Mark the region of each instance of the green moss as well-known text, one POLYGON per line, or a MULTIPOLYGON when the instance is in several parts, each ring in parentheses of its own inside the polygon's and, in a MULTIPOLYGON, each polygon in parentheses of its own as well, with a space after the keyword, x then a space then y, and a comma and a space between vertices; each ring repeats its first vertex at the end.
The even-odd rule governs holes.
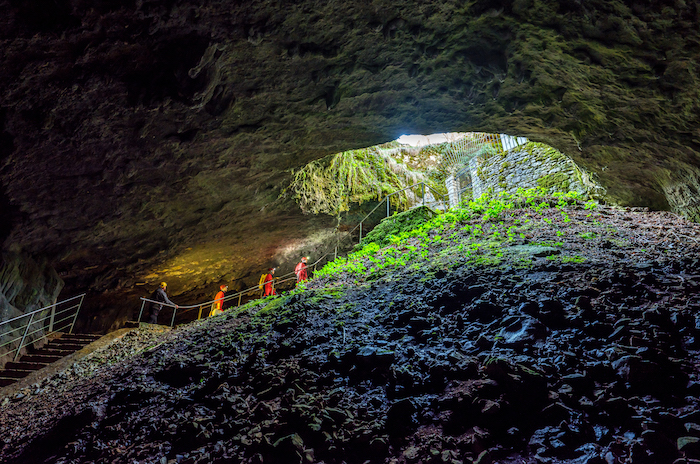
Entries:
POLYGON ((371 242, 379 244, 381 246, 388 244, 392 236, 399 236, 401 233, 408 232, 417 228, 437 215, 437 213, 424 205, 405 212, 399 213, 384 219, 362 240, 366 243, 371 242))
MULTIPOLYGON (((391 156, 391 145, 387 145, 343 152, 310 163, 294 173, 293 181, 286 191, 291 191, 304 212, 313 214, 324 213, 336 216, 349 209, 351 203, 359 203, 384 196, 423 181, 431 183, 426 175, 411 169, 391 156)), ((416 192, 405 191, 392 197, 392 202, 396 208, 407 209, 410 205, 410 200, 420 193, 418 187, 416 192)))
MULTIPOLYGON (((512 208, 531 208, 536 215, 543 209, 552 207, 565 208, 572 202, 578 202, 580 197, 576 192, 572 192, 545 197, 542 189, 520 189, 513 194, 503 192, 495 196, 483 195, 478 199, 431 218, 417 216, 412 218, 404 212, 406 219, 394 227, 387 221, 387 228, 373 236, 368 236, 362 247, 345 258, 340 258, 328 264, 316 273, 317 279, 341 275, 353 279, 357 283, 383 279, 390 280, 395 269, 427 275, 432 269, 447 269, 457 265, 492 266, 499 265, 507 259, 512 260, 519 266, 527 266, 530 262, 508 246, 524 231, 533 225, 523 224, 505 225, 504 218, 512 208)), ((541 220, 549 225, 552 221, 545 217, 541 220)), ((554 242, 552 246, 562 246, 562 242, 554 242)))
POLYGON ((558 172, 556 173, 552 173, 538 179, 537 181, 537 185, 542 188, 548 191, 554 191, 565 192, 569 190, 570 182, 570 178, 566 173, 562 172, 558 172))

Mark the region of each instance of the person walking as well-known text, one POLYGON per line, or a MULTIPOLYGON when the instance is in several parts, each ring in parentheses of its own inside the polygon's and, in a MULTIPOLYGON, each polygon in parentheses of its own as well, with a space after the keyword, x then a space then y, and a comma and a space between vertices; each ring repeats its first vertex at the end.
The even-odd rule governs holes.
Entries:
POLYGON ((210 311, 209 317, 219 314, 223 313, 223 308, 225 293, 229 288, 225 285, 221 285, 220 290, 216 295, 210 311))
POLYGON ((297 284, 304 281, 308 280, 307 267, 307 261, 309 257, 302 257, 300 262, 296 266, 294 271, 296 275, 297 279, 297 284))
POLYGON ((151 294, 150 299, 159 303, 150 302, 150 314, 148 322, 153 324, 157 324, 158 316, 163 307, 163 304, 168 304, 174 306, 177 310, 179 306, 172 302, 168 297, 166 292, 167 284, 166 282, 161 282, 160 287, 151 294))
POLYGON ((275 272, 276 268, 269 268, 269 271, 265 278, 264 289, 264 296, 277 295, 277 294, 274 288, 274 280, 273 276, 275 272))

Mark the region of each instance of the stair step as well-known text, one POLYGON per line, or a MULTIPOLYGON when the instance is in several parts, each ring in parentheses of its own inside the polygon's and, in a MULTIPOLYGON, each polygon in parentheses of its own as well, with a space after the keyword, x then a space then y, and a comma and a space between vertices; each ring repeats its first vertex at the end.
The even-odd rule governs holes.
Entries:
POLYGON ((40 349, 28 348, 28 354, 21 357, 18 362, 7 362, 4 369, 0 370, 0 387, 10 385, 34 372, 35 372, 82 349, 86 346, 102 338, 102 335, 82 334, 62 334, 57 338, 52 339, 40 349))
POLYGON ((5 369, 0 371, 0 377, 9 378, 23 378, 35 371, 29 370, 9 369, 5 369))
POLYGON ((47 347, 36 350, 31 350, 30 355, 49 355, 53 356, 64 357, 71 354, 75 352, 75 350, 69 350, 46 348, 47 347))
POLYGON ((88 340, 91 342, 102 338, 102 335, 84 334, 64 334, 59 338, 54 340, 88 340))
POLYGON ((5 365, 5 369, 13 369, 30 370, 34 371, 35 370, 39 370, 47 366, 50 363, 28 362, 22 360, 18 362, 7 362, 5 365))
POLYGON ((55 355, 47 355, 32 354, 28 355, 22 356, 21 361, 29 363, 44 363, 49 364, 63 358, 65 356, 55 355))
POLYGON ((47 349, 66 350, 77 351, 83 348, 89 344, 70 343, 66 342, 64 343, 53 341, 46 345, 42 348, 47 349))

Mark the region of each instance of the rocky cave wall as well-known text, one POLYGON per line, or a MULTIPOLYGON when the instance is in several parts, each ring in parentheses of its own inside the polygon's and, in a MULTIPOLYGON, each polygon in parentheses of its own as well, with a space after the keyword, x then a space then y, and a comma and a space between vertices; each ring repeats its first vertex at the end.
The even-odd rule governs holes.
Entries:
MULTIPOLYGON (((10 358, 6 355, 16 349, 29 321, 29 317, 16 319, 20 316, 48 306, 54 304, 64 284, 56 272, 45 260, 38 262, 28 256, 4 251, 0 256, 0 321, 16 320, 3 325, 0 329, 0 366, 10 358)), ((27 338, 31 341, 39 339, 44 336, 46 323, 41 323, 46 314, 39 312, 34 319, 39 322, 32 325, 27 338)))
POLYGON ((124 320, 139 307, 135 296, 144 295, 163 279, 180 302, 208 297, 224 281, 234 288, 254 283, 261 268, 283 263, 282 252, 298 257, 319 244, 306 239, 314 231, 333 231, 333 218, 303 216, 289 199, 279 197, 291 170, 329 153, 386 142, 402 134, 444 131, 486 131, 523 136, 555 146, 598 177, 610 196, 623 204, 675 210, 696 218, 699 204, 693 199, 700 160, 699 10, 697 1, 616 0, 577 2, 545 0, 394 1, 326 2, 146 0, 0 0, 0 42, 3 52, 0 64, 0 229, 6 247, 48 257, 67 283, 67 291, 92 290, 88 306, 114 313, 99 320, 124 320))
POLYGON ((527 189, 540 187, 552 193, 574 191, 592 198, 604 199, 605 190, 592 179, 589 174, 582 170, 569 158, 557 150, 538 143, 528 143, 486 158, 476 157, 470 160, 469 167, 473 196, 478 197, 487 192, 497 193, 504 192, 513 193, 520 188, 527 189))

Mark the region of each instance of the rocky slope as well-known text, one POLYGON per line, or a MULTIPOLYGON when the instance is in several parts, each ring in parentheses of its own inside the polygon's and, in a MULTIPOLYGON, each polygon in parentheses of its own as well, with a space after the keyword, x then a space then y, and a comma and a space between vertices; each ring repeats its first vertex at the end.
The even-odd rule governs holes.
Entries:
POLYGON ((395 239, 374 235, 390 245, 369 244, 352 258, 328 267, 301 289, 162 334, 137 329, 71 369, 3 399, 0 409, 1 461, 11 463, 41 462, 188 463, 548 463, 691 463, 700 458, 700 401, 698 309, 700 227, 671 214, 599 207, 577 201, 532 199, 528 202, 495 202, 433 218, 430 229, 408 218, 402 223, 420 227, 395 239))
POLYGON ((307 254, 315 245, 298 238, 334 224, 321 218, 308 224, 292 203, 276 202, 289 170, 330 153, 392 140, 402 133, 479 130, 520 135, 551 144, 600 177, 612 198, 624 204, 676 210, 697 219, 700 179, 697 63, 700 59, 697 1, 595 0, 585 2, 516 0, 436 1, 260 1, 250 2, 170 0, 0 0, 0 164, 0 237, 6 238, 4 247, 49 257, 73 292, 90 288, 98 298, 87 306, 119 310, 121 302, 166 279, 175 293, 203 294, 222 281, 256 280, 259 269, 284 262, 280 253, 291 248, 295 255, 307 254))

